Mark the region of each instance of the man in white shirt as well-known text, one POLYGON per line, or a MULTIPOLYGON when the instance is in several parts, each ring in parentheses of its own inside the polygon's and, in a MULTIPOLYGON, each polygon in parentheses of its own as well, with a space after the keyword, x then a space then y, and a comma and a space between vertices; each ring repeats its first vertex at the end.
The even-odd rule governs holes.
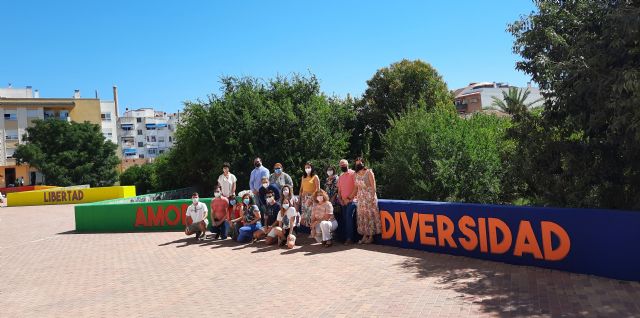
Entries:
POLYGON ((208 224, 208 210, 207 206, 203 202, 199 202, 199 196, 197 192, 192 194, 192 200, 193 204, 188 207, 186 212, 187 222, 187 226, 185 230, 185 234, 189 236, 189 235, 196 234, 195 238, 198 240, 203 240, 206 234, 206 228, 208 224))

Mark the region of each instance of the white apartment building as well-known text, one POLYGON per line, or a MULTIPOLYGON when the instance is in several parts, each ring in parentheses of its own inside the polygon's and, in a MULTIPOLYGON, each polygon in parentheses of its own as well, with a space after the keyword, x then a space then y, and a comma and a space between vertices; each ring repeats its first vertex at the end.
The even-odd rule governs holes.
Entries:
POLYGON ((123 159, 145 159, 154 158, 171 148, 175 142, 174 135, 180 116, 180 112, 169 114, 149 108, 142 108, 135 110, 126 110, 122 116, 118 118, 117 126, 119 139, 119 145, 122 150, 122 155, 123 159))

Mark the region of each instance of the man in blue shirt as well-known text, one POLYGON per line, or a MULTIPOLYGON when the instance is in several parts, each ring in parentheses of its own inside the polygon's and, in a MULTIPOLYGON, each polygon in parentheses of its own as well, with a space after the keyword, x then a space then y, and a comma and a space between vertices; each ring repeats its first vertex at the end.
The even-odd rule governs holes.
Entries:
POLYGON ((262 178, 267 177, 268 179, 270 171, 262 165, 261 158, 257 157, 254 160, 254 164, 255 168, 252 171, 250 175, 250 189, 253 193, 254 199, 257 203, 258 206, 261 211, 265 211, 264 210, 263 206, 258 199, 259 191, 262 186, 262 178))

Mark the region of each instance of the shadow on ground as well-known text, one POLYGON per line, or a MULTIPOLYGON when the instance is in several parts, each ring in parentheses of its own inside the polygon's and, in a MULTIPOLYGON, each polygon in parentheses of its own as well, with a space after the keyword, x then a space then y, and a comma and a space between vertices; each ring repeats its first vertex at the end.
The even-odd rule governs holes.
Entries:
POLYGON ((332 247, 326 248, 311 239, 299 237, 297 246, 291 250, 273 245, 269 246, 263 242, 249 243, 237 243, 230 239, 197 241, 192 237, 166 242, 158 246, 174 245, 178 248, 193 245, 211 248, 229 247, 234 250, 251 249, 253 254, 279 250, 282 255, 296 254, 301 253, 306 256, 327 253, 337 253, 354 248, 402 256, 405 260, 395 265, 415 275, 416 279, 434 279, 436 287, 456 291, 463 300, 476 304, 481 311, 488 314, 509 317, 536 316, 552 316, 575 317, 591 316, 614 317, 640 317, 640 283, 622 281, 534 267, 520 266, 465 257, 378 245, 348 245, 336 244, 332 247))

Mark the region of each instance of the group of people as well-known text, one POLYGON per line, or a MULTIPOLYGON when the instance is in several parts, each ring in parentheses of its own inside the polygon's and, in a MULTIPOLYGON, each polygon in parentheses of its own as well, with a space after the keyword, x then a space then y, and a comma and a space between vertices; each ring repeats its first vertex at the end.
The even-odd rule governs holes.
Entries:
POLYGON ((276 244, 293 248, 296 243, 296 236, 300 233, 310 233, 308 238, 313 238, 327 248, 332 246, 337 239, 348 245, 356 242, 360 244, 368 244, 373 242, 374 236, 381 233, 381 222, 378 207, 374 172, 366 166, 363 158, 357 158, 354 163, 354 170, 350 169, 348 161, 342 158, 339 163, 339 172, 332 166, 327 167, 323 183, 314 166, 309 162, 305 163, 298 194, 294 193, 293 178, 283 171, 282 163, 275 163, 273 173, 263 166, 261 158, 255 158, 249 182, 250 189, 236 193, 237 187, 237 178, 230 171, 230 164, 224 163, 222 168, 223 172, 217 180, 213 198, 210 205, 212 222, 209 224, 208 216, 209 210, 206 204, 200 202, 198 193, 194 193, 192 197, 193 204, 189 205, 186 212, 187 220, 186 235, 195 235, 196 239, 203 240, 206 236, 206 230, 210 231, 214 239, 225 239, 229 237, 239 242, 255 242, 263 239, 267 245, 276 244))

